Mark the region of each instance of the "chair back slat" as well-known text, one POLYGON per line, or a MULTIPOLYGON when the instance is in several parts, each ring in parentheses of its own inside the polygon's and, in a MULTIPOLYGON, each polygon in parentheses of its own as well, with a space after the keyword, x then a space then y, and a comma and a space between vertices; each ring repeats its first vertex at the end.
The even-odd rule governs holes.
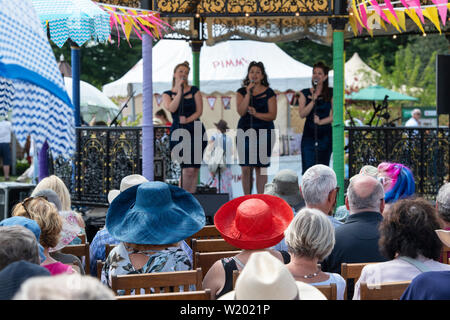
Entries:
POLYGON ((202 272, 202 277, 204 277, 213 264, 218 260, 222 259, 223 258, 231 257, 236 255, 241 252, 239 251, 224 251, 220 252, 196 252, 194 258, 194 268, 201 268, 202 272))
POLYGON ((90 274, 90 259, 89 248, 89 244, 87 241, 86 243, 77 245, 69 245, 61 249, 61 252, 67 254, 71 254, 78 257, 79 257, 81 261, 83 256, 84 257, 85 265, 85 274, 90 274))
POLYGON ((329 285, 325 285, 315 286, 319 291, 321 291, 328 300, 337 300, 337 290, 336 283, 330 283, 329 285))
POLYGON ((346 287, 344 295, 344 299, 348 299, 347 294, 347 289, 349 284, 348 281, 349 279, 353 279, 355 284, 357 282, 361 274, 363 268, 367 265, 372 264, 377 262, 371 262, 369 263, 342 263, 341 266, 341 275, 344 279, 346 282, 346 287))
POLYGON ((117 296, 116 299, 119 300, 210 300, 211 293, 210 289, 203 289, 205 290, 193 291, 176 292, 164 293, 159 293, 139 295, 133 295, 117 296))
POLYGON ((441 253, 443 261, 443 263, 450 264, 450 247, 443 245, 441 253))
POLYGON ((378 284, 371 285, 364 282, 360 283, 360 300, 399 300, 401 296, 412 281, 404 281, 402 282, 394 282, 378 284))
POLYGON ((105 263, 105 262, 101 260, 97 260, 96 264, 97 266, 97 277, 100 281, 101 280, 101 276, 103 267, 105 263))
POLYGON ((194 253, 197 252, 209 252, 230 251, 238 251, 242 250, 230 244, 223 239, 192 239, 191 244, 192 242, 192 249, 194 253))
POLYGON ((195 290, 200 290, 202 287, 202 270, 199 268, 195 270, 184 271, 162 272, 139 274, 120 275, 112 276, 111 286, 116 295, 118 290, 135 290, 135 294, 140 294, 140 289, 145 289, 147 294, 151 294, 150 288, 154 288, 154 292, 158 293, 162 291, 165 292, 179 291, 178 286, 185 284, 184 290, 189 290, 189 286, 191 285, 195 286, 195 290))
POLYGON ((191 240, 194 239, 222 239, 222 237, 220 233, 215 226, 216 225, 208 225, 206 226, 205 226, 199 231, 186 239, 185 240, 188 245, 192 248, 192 245, 191 240))

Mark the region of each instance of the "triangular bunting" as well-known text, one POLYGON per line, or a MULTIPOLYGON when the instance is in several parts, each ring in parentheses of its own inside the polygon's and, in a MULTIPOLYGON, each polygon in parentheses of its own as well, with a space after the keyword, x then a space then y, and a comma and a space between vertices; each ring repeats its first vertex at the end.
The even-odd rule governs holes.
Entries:
POLYGON ((438 11, 436 7, 428 7, 423 10, 423 14, 433 23, 440 33, 441 33, 438 11))
MULTIPOLYGON (((398 19, 398 18, 394 9, 390 1, 391 0, 385 0, 385 1, 384 5, 395 18, 398 19)), ((388 19, 391 23, 393 21, 389 19, 388 19)))
POLYGON ((433 3, 437 5, 437 7, 442 23, 445 27, 446 24, 447 18, 447 10, 448 0, 432 0, 433 3))
POLYGON ((420 0, 406 0, 410 7, 414 7, 414 10, 419 17, 422 23, 425 23, 424 18, 421 7, 420 0))
POLYGON ((231 97, 229 96, 222 96, 221 99, 225 110, 229 110, 231 106, 230 104, 231 100, 231 97))
POLYGON ((212 111, 214 108, 214 106, 217 98, 214 96, 207 96, 207 100, 209 105, 212 111))
POLYGON ((350 15, 349 18, 349 23, 352 29, 354 36, 357 36, 358 32, 357 25, 356 27, 357 22, 355 17, 353 16, 355 15, 350 15))
POLYGON ((290 105, 291 104, 292 106, 294 95, 295 97, 295 93, 292 91, 287 91, 285 94, 287 99, 290 105))
POLYGON ((158 106, 159 107, 162 101, 162 95, 158 94, 160 93, 156 93, 154 94, 156 102, 158 106))
POLYGON ((415 9, 405 9, 405 11, 408 15, 416 24, 421 30, 425 35, 425 32, 419 18, 414 10, 415 9))
POLYGON ((398 18, 398 24, 405 32, 406 30, 406 26, 405 15, 404 11, 399 11, 397 12, 398 18))
POLYGON ((381 9, 379 5, 376 0, 370 0, 370 2, 372 5, 376 13, 383 19, 387 22, 390 23, 390 22, 387 18, 383 11, 381 9))
POLYGON ((391 23, 398 31, 398 32, 402 32, 401 31, 397 22, 396 17, 394 17, 392 13, 388 10, 383 10, 383 11, 386 15, 388 19, 391 23))

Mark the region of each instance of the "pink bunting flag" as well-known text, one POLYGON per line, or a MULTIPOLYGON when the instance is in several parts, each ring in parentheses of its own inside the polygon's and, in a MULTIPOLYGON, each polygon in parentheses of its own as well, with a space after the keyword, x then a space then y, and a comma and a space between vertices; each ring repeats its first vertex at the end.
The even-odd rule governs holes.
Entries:
POLYGON ((372 5, 376 13, 384 20, 390 24, 391 23, 387 18, 385 14, 382 10, 380 6, 377 2, 376 0, 370 0, 370 2, 372 5))
POLYGON ((217 98, 214 96, 207 96, 207 100, 209 105, 212 111, 214 108, 214 106, 217 98))
POLYGON ((397 15, 390 1, 391 0, 385 0, 384 6, 382 7, 386 7, 393 16, 397 19, 398 19, 397 15))
POLYGON ((406 1, 410 7, 415 7, 414 9, 417 14, 419 17, 422 23, 426 23, 425 22, 421 7, 420 0, 406 0, 406 1))
POLYGON ((225 110, 229 110, 231 106, 230 101, 231 103, 231 97, 229 96, 222 96, 221 99, 225 110))
POLYGON ((360 4, 359 7, 359 11, 361 15, 361 20, 363 24, 366 29, 370 29, 369 28, 367 24, 367 13, 364 5, 362 4, 360 4))
POLYGON ((158 93, 155 93, 154 95, 156 102, 158 106, 159 107, 162 101, 162 95, 158 93))
POLYGON ((432 0, 433 3, 437 5, 437 7, 442 23, 445 27, 446 24, 447 18, 447 10, 448 0, 432 0))
POLYGON ((286 92, 285 94, 290 105, 291 104, 292 106, 294 96, 294 92, 290 91, 286 92))

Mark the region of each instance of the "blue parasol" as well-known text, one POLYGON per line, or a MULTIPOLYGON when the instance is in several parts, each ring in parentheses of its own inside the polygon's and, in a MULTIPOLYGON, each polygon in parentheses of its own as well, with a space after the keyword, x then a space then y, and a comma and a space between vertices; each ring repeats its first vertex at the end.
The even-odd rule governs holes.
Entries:
POLYGON ((24 145, 29 134, 34 141, 38 150, 40 150, 46 139, 54 156, 61 155, 66 158, 71 156, 75 150, 74 110, 70 99, 67 93, 53 53, 41 25, 36 13, 33 9, 29 0, 18 1, 0 0, 0 115, 4 116, 12 109, 12 123, 17 138, 20 144, 24 145))

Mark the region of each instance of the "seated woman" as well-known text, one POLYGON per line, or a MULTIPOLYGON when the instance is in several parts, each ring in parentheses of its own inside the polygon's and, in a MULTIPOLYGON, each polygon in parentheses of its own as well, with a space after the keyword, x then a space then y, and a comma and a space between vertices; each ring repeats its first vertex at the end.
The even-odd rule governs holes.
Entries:
POLYGON ((335 283, 337 288, 337 299, 343 301, 346 284, 345 280, 338 273, 329 273, 321 271, 317 264, 330 254, 335 244, 334 228, 331 222, 325 214, 316 209, 304 208, 298 212, 285 232, 285 238, 291 258, 291 262, 286 266, 297 281, 301 281, 314 286, 335 283))
POLYGON ((380 236, 379 245, 380 251, 386 258, 391 259, 390 261, 368 265, 363 268, 360 278, 356 284, 353 299, 360 300, 360 284, 363 282, 370 284, 376 284, 390 282, 407 281, 411 280, 423 272, 432 271, 450 271, 450 265, 437 262, 442 248, 442 244, 434 230, 441 228, 434 207, 426 200, 419 198, 417 199, 408 199, 400 200, 393 204, 389 211, 384 213, 384 218, 380 225, 380 236))
POLYGON ((233 270, 242 270, 253 253, 264 251, 268 252, 286 264, 291 260, 287 252, 274 250, 269 248, 279 243, 283 239, 285 230, 292 220, 294 215, 292 209, 287 202, 276 196, 262 194, 248 195, 236 198, 223 205, 217 212, 214 218, 215 226, 221 234, 225 241, 238 248, 244 249, 235 256, 230 258, 226 258, 216 261, 208 271, 203 280, 203 289, 207 288, 211 289, 211 298, 215 299, 233 290, 233 270))
POLYGON ((383 186, 385 193, 385 211, 387 211, 391 205, 400 199, 404 199, 413 196, 415 192, 415 183, 413 174, 409 168, 399 163, 393 163, 383 162, 378 165, 378 178, 383 186))
POLYGON ((156 181, 152 181, 133 186, 121 192, 110 205, 106 217, 106 228, 112 237, 121 242, 109 254, 106 259, 101 278, 101 282, 111 287, 111 280, 113 275, 140 274, 144 273, 182 271, 193 269, 188 254, 180 246, 180 242, 202 229, 205 224, 205 212, 193 195, 181 188, 156 181))
POLYGON ((64 273, 71 273, 75 272, 71 266, 62 263, 52 258, 49 253, 49 249, 54 247, 58 244, 63 224, 62 219, 54 205, 46 200, 44 197, 29 197, 14 207, 12 214, 14 216, 22 216, 36 221, 41 229, 40 242, 44 249, 45 261, 40 264, 47 269, 53 275, 64 273))

